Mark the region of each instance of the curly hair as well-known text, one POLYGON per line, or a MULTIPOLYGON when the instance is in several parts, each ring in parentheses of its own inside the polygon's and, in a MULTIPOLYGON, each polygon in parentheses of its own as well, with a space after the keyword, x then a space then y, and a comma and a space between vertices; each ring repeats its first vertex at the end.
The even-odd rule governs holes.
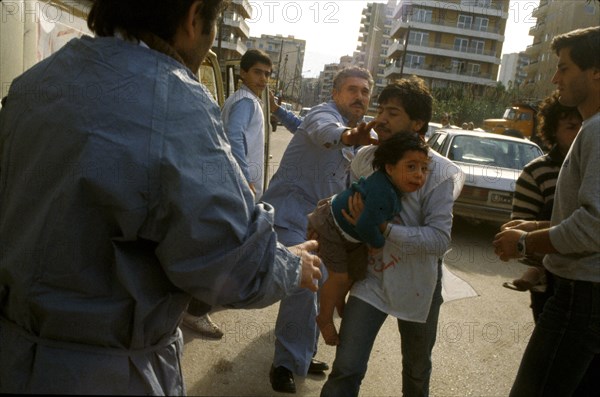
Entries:
POLYGON ((381 142, 375 151, 372 165, 375 170, 385 170, 386 164, 395 164, 402 159, 407 151, 419 151, 427 155, 428 153, 429 147, 419 134, 409 131, 402 131, 381 142))
POLYGON ((559 95, 558 91, 556 91, 545 99, 541 105, 537 114, 538 122, 538 126, 537 135, 547 147, 549 150, 556 142, 556 132, 560 121, 574 116, 582 120, 582 118, 576 107, 569 107, 564 105, 559 102, 559 95))
POLYGON ((428 129, 428 124, 432 117, 432 110, 433 98, 424 81, 416 76, 412 76, 409 78, 404 78, 386 86, 379 95, 378 100, 379 105, 385 103, 391 99, 397 99, 400 103, 411 120, 419 120, 425 123, 419 132, 424 135, 428 129))
MULTIPOLYGON (((183 20, 195 0, 173 0, 169 1, 161 0, 95 0, 89 13, 87 23, 90 30, 100 36, 113 36, 116 30, 120 29, 133 36, 142 31, 149 31, 167 42, 172 42, 178 26, 183 20)), ((229 4, 229 0, 204 0, 199 11, 203 23, 203 34, 209 33, 218 16, 229 4)))

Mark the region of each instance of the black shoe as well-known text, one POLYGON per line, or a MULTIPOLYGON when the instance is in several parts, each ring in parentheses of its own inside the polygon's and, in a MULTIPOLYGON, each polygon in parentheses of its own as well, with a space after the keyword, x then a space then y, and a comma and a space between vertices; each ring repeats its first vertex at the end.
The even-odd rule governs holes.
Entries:
POLYGON ((310 364, 308 369, 308 373, 315 374, 319 374, 327 370, 329 370, 329 366, 326 362, 322 362, 313 358, 310 364))
POLYGON ((270 371, 269 376, 270 380, 273 390, 278 392, 291 393, 296 393, 296 387, 293 375, 291 371, 284 367, 280 366, 276 368, 272 365, 270 371))

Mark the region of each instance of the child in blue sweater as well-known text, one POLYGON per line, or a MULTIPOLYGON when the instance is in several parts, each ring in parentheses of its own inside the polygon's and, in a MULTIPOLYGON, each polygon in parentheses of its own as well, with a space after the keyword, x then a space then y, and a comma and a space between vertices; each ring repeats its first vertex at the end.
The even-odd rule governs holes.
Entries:
POLYGON ((329 277, 322 287, 320 295, 320 312, 316 320, 327 345, 336 345, 340 342, 333 320, 333 312, 337 302, 342 302, 353 281, 366 278, 368 247, 375 249, 383 248, 388 233, 388 222, 401 211, 401 194, 416 191, 424 185, 428 171, 429 161, 427 144, 415 133, 406 132, 397 134, 379 144, 374 156, 373 165, 375 172, 366 178, 362 178, 344 191, 332 197, 320 201, 314 211, 308 215, 309 233, 316 232, 319 243, 319 254, 329 272, 329 277), (343 213, 348 213, 348 201, 357 191, 361 194, 364 204, 364 209, 355 225, 346 220, 343 213))

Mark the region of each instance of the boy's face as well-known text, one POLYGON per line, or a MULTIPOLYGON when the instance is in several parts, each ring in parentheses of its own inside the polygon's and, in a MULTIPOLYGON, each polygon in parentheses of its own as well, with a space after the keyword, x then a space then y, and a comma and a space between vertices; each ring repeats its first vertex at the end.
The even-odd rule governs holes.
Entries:
POLYGON ((427 155, 420 151, 416 151, 407 151, 401 159, 395 164, 386 164, 386 171, 396 188, 405 193, 413 192, 419 189, 425 184, 429 168, 430 161, 427 155))
POLYGON ((380 140, 384 140, 401 131, 409 131, 418 132, 422 128, 424 123, 419 120, 411 120, 401 103, 397 98, 392 98, 384 103, 379 104, 375 120, 377 123, 375 129, 380 140))
POLYGON ((253 92, 259 97, 267 86, 272 71, 271 66, 261 63, 257 63, 252 66, 246 71, 242 69, 240 72, 240 76, 245 85, 253 92))

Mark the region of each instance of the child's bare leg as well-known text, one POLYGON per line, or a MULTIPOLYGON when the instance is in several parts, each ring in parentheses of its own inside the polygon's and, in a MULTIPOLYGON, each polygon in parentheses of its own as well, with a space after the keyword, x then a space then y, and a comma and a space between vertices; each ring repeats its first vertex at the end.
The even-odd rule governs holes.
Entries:
POLYGON ((339 336, 333 322, 333 316, 334 308, 340 305, 340 301, 343 301, 352 283, 347 273, 342 273, 329 271, 329 277, 321 287, 320 296, 320 307, 319 314, 316 319, 318 326, 327 345, 339 345, 339 336))

